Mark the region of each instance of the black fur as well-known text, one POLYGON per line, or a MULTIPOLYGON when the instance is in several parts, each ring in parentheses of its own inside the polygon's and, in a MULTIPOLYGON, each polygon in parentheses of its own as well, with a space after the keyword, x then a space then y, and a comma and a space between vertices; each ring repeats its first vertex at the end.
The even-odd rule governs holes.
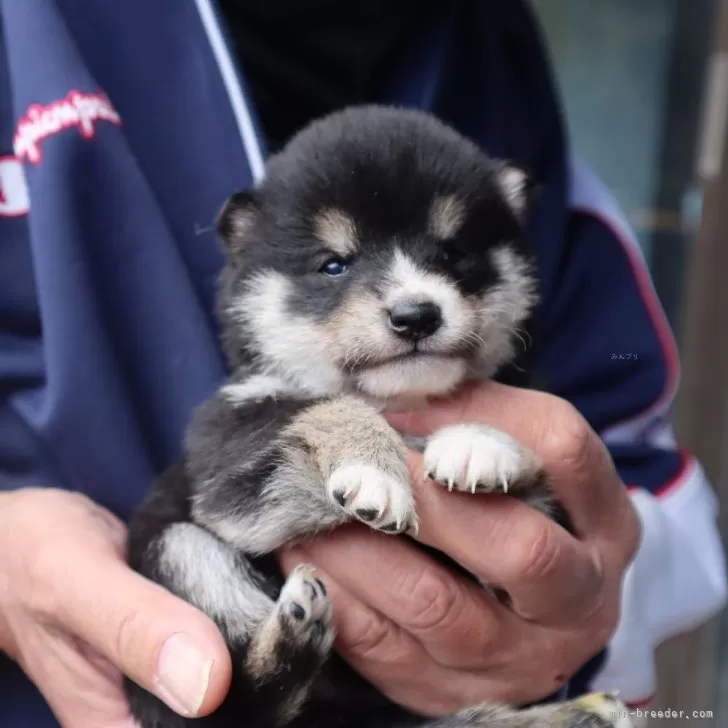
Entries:
MULTIPOLYGON (((506 242, 525 258, 531 258, 518 217, 497 189, 497 175, 504 165, 489 158, 470 142, 430 115, 406 110, 359 107, 339 112, 304 129, 283 151, 269 161, 265 178, 258 188, 232 197, 219 217, 218 226, 227 245, 231 266, 224 275, 219 305, 229 358, 234 366, 248 364, 257 355, 241 337, 239 327, 229 320, 229 300, 236 297, 248 279, 262 269, 278 271, 295 281, 290 308, 324 319, 330 316, 354 281, 368 280, 375 287, 382 279, 395 240, 420 265, 453 278, 465 294, 482 293, 498 282, 498 274, 484 253, 495 244, 506 242), (323 203, 346 211, 356 220, 365 255, 357 263, 356 275, 334 283, 317 272, 326 257, 312 237, 311 220, 323 203), (448 243, 456 252, 450 263, 442 259, 442 244, 427 233, 427 209, 435 195, 458 194, 470 211, 456 239, 448 243), (243 242, 235 237, 232 220, 243 208, 253 211, 256 220, 243 242)), ((525 205, 529 205, 532 183, 526 176, 525 205)))
MULTIPOLYGON (((241 626, 240 615, 210 609, 230 647, 235 671, 229 697, 212 716, 194 721, 181 718, 130 680, 125 683, 133 714, 144 728, 179 728, 194 724, 217 728, 244 725, 248 728, 333 728, 460 727, 525 728, 551 725, 546 714, 517 712, 495 706, 439 719, 424 719, 390 702, 328 650, 328 616, 321 609, 325 595, 311 579, 303 585, 311 603, 289 601, 272 553, 282 543, 311 537, 355 517, 370 523, 379 515, 375 507, 359 507, 354 514, 345 512, 347 493, 326 494, 326 480, 340 463, 341 450, 371 447, 383 472, 397 477, 397 436, 377 420, 369 405, 345 399, 357 366, 366 369, 372 359, 364 355, 355 366, 337 360, 329 328, 353 293, 383 300, 396 248, 418 269, 448 282, 467 306, 485 305, 487 293, 511 284, 490 254, 497 246, 506 246, 515 264, 530 261, 521 226, 531 188, 526 176, 516 205, 502 188, 504 166, 427 114, 368 106, 337 113, 308 127, 268 164, 265 180, 255 189, 233 195, 222 210, 217 226, 229 258, 220 283, 219 310, 224 346, 232 370, 229 384, 198 409, 187 435, 182 459, 158 479, 130 524, 128 548, 130 567, 194 603, 211 574, 205 572, 193 585, 191 554, 169 553, 165 538, 177 524, 191 524, 192 534, 235 568, 230 589, 253 590, 270 606, 241 626), (321 339, 321 357, 340 377, 325 391, 311 393, 319 384, 315 374, 289 374, 285 368, 298 362, 283 340, 279 353, 262 352, 261 342, 283 336, 280 330, 265 330, 265 315, 255 319, 248 307, 251 281, 278 274, 287 284, 284 298, 272 302, 274 321, 301 320, 321 339), (330 279, 320 269, 332 255, 316 237, 315 216, 329 207, 340 211, 356 223, 356 252, 346 275, 330 279), (454 195, 463 209, 454 233, 443 240, 432 232, 429 219, 434 199, 454 195), (258 643, 265 645, 266 668, 250 666, 258 643), (261 396, 249 396, 244 386, 261 378, 261 396), (271 625, 276 639, 270 639, 261 625, 271 625), (342 406, 351 419, 341 419, 342 406)), ((601 727, 609 724, 572 705, 552 725, 601 727)), ((444 344, 438 355, 476 361, 476 350, 471 341, 444 344)), ((400 532, 415 525, 394 517, 379 530, 400 532)), ((497 367, 511 363, 511 349, 497 367)))

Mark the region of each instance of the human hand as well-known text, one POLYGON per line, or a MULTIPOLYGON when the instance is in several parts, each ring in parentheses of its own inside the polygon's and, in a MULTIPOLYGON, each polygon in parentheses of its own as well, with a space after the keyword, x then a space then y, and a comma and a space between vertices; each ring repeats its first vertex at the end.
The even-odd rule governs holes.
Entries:
POLYGON ((231 678, 231 662, 223 639, 211 619, 129 569, 123 559, 126 532, 123 523, 82 495, 51 489, 29 489, 0 494, 0 648, 14 658, 38 687, 64 728, 130 728, 134 727, 121 686, 122 671, 183 715, 208 714, 222 702, 231 678))
POLYGON ((286 572, 302 561, 314 563, 332 598, 338 635, 337 648, 353 667, 393 700, 419 712, 434 715, 489 700, 519 705, 548 697, 607 643, 617 623, 622 575, 637 550, 640 523, 602 442, 570 404, 546 394, 489 383, 469 388, 453 399, 434 401, 426 411, 388 414, 389 421, 399 431, 422 436, 451 423, 480 422, 503 430, 540 456, 555 494, 569 513, 577 535, 573 536, 526 505, 507 496, 452 493, 432 482, 423 482, 421 456, 411 454, 411 470, 420 524, 418 540, 443 552, 484 581, 509 592, 510 608, 496 601, 478 585, 456 574, 408 541, 377 533, 358 525, 345 528, 302 547, 280 553, 286 572))

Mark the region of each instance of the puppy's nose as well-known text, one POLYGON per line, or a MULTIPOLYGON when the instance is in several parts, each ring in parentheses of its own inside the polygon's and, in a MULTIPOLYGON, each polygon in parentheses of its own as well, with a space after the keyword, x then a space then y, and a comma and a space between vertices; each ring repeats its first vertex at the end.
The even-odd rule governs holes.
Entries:
POLYGON ((393 305, 388 311, 390 327, 397 336, 407 340, 416 341, 429 337, 439 329, 442 323, 442 315, 439 306, 431 302, 418 302, 404 301, 393 305))

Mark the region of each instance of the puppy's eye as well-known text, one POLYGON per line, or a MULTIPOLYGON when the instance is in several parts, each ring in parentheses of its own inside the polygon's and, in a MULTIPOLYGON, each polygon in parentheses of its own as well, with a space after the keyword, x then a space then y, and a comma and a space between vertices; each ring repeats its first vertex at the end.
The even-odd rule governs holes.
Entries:
POLYGON ((319 270, 321 273, 330 277, 335 277, 343 275, 348 271, 351 265, 351 261, 340 258, 331 258, 324 263, 319 270))
POLYGON ((449 244, 443 244, 439 249, 437 253, 437 262, 442 265, 452 266, 458 263, 465 257, 464 253, 453 245, 449 244))

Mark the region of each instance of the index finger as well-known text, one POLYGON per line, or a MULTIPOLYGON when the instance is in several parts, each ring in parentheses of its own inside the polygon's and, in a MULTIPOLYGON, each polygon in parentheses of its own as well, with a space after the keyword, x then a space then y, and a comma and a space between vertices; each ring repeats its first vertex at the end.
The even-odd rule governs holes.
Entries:
POLYGON ((507 610, 475 583, 467 580, 437 561, 420 547, 408 540, 374 532, 364 527, 353 526, 338 529, 305 545, 305 558, 334 579, 348 594, 382 615, 418 640, 430 656, 441 665, 466 669, 480 666, 486 653, 499 650, 503 643, 506 624, 511 617, 507 610))
POLYGON ((424 483, 421 474, 421 458, 413 456, 412 460, 420 527, 417 539, 445 553, 485 583, 501 588, 508 593, 513 610, 523 618, 544 625, 565 625, 577 623, 594 612, 604 601, 604 582, 602 578, 598 551, 579 541, 557 524, 528 506, 507 496, 471 495, 447 490, 430 482, 424 483))

